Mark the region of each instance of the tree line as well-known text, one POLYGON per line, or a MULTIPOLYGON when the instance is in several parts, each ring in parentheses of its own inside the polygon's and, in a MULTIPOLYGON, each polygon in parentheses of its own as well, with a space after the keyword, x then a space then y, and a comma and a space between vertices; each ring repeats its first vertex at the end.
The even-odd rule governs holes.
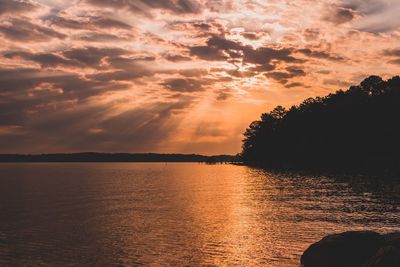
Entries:
POLYGON ((357 170, 366 171, 381 170, 400 171, 400 77, 396 76, 386 81, 378 76, 370 76, 356 86, 352 86, 346 91, 341 90, 324 97, 308 98, 300 104, 287 109, 281 106, 277 106, 270 112, 262 114, 260 119, 251 123, 245 132, 240 157, 244 163, 268 167, 306 169, 357 170))

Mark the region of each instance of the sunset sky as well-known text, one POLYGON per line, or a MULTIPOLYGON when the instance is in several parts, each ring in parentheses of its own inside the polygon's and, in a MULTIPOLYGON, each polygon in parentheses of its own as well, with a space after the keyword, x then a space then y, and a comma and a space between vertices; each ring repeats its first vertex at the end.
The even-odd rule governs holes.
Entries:
POLYGON ((290 106, 310 97, 322 96, 358 83, 368 75, 380 75, 385 78, 400 74, 400 0, 177 0, 38 0, 34 1, 0 0, 0 153, 38 153, 92 151, 111 152, 141 152, 222 154, 239 152, 244 131, 251 121, 258 119, 261 113, 270 110, 277 105, 290 106))

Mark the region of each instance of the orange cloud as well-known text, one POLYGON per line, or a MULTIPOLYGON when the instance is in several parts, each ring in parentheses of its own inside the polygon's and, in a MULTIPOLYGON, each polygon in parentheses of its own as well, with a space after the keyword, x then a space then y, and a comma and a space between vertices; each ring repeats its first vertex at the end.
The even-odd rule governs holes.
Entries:
POLYGON ((0 152, 18 153, 88 151, 165 152, 204 153, 235 153, 239 151, 243 132, 247 125, 261 114, 277 105, 289 106, 312 96, 323 95, 359 82, 368 75, 375 74, 387 78, 400 72, 400 24, 396 16, 400 7, 396 0, 361 1, 355 0, 314 1, 304 0, 265 1, 259 0, 163 0, 157 1, 89 0, 73 2, 65 0, 44 1, 36 0, 0 0, 0 97, 0 152))

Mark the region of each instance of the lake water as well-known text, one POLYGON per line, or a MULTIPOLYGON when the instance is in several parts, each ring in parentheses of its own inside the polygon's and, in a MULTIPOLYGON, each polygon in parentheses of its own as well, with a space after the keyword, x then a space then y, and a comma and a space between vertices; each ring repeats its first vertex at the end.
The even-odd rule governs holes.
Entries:
POLYGON ((225 165, 207 165, 191 163, 41 163, 19 164, 0 164, 0 266, 135 266, 139 265, 170 266, 299 266, 299 258, 304 249, 327 234, 346 230, 369 229, 384 232, 400 230, 400 189, 398 181, 384 185, 376 179, 318 177, 290 174, 277 174, 243 166, 225 165))

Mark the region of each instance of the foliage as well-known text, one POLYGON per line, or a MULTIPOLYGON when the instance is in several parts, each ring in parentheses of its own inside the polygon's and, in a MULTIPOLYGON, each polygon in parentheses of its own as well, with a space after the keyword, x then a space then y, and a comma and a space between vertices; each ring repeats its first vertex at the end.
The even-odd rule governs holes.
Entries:
POLYGON ((327 96, 307 99, 298 106, 294 106, 287 110, 280 105, 270 112, 261 115, 261 119, 251 123, 244 134, 241 157, 244 163, 265 166, 291 168, 335 169, 351 168, 367 170, 372 169, 388 169, 399 168, 400 160, 400 77, 396 76, 386 81, 377 76, 371 76, 356 86, 352 86, 346 91, 341 90, 327 96))

